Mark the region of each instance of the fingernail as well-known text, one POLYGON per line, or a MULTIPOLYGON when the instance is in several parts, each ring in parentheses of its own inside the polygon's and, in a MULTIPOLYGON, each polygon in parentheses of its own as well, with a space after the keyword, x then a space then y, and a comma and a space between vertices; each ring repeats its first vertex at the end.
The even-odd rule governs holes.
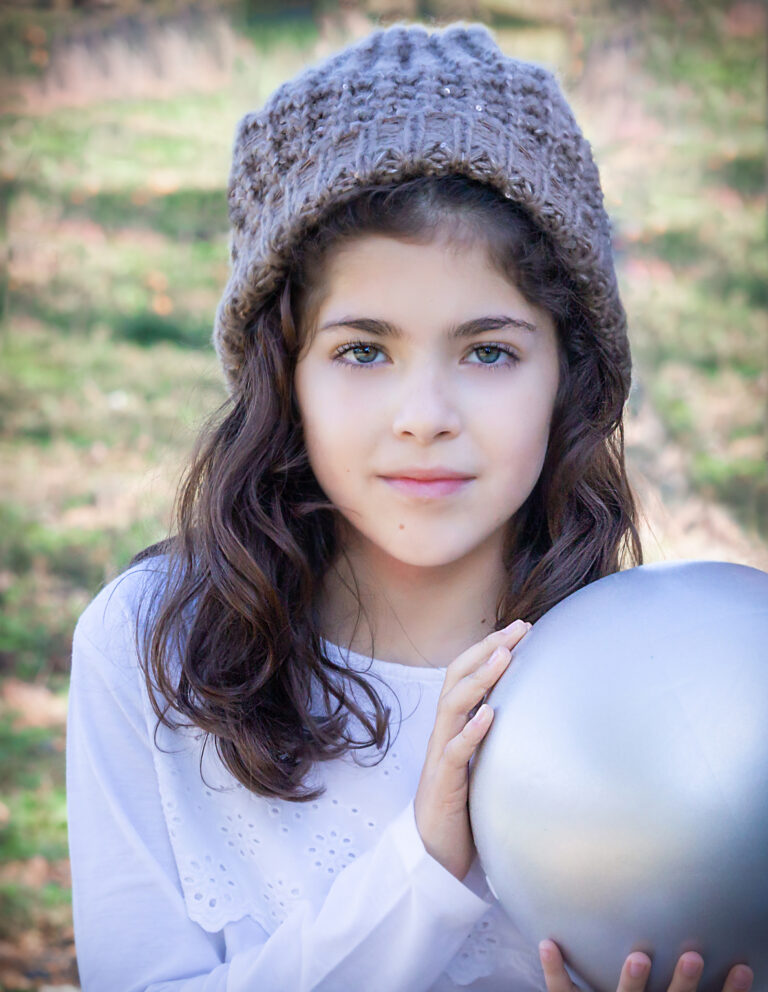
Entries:
POLYGON ((629 973, 632 978, 638 978, 642 976, 647 969, 647 962, 641 959, 631 959, 629 967, 629 973))
POLYGON ((503 629, 505 632, 515 630, 521 628, 525 626, 525 622, 521 619, 517 619, 511 623, 504 628, 503 629))
POLYGON ((695 958, 685 958, 682 963, 681 969, 683 974, 686 978, 693 978, 697 977, 702 967, 702 960, 695 958))
POLYGON ((543 962, 548 962, 552 961, 554 957, 552 947, 550 943, 546 941, 542 941, 539 945, 539 949, 540 957, 543 962))
POLYGON ((491 666, 499 662, 502 658, 506 657, 506 652, 503 646, 500 646, 495 649, 485 663, 486 666, 491 666))
POLYGON ((750 989, 752 977, 749 971, 744 969, 739 968, 734 975, 734 988, 740 991, 750 989))
POLYGON ((481 725, 487 721, 491 715, 492 711, 492 708, 489 704, 483 703, 472 718, 472 722, 481 725))

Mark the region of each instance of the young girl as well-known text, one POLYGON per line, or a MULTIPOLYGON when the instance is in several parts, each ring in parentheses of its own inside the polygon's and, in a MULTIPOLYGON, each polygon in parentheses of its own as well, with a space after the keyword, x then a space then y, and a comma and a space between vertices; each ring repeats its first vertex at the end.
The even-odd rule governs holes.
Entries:
MULTIPOLYGON (((409 992, 456 989, 567 992, 574 987, 553 941, 531 946, 491 895, 475 853, 467 808, 468 767, 494 715, 484 700, 532 623, 571 591, 642 558, 623 458, 622 412, 630 384, 630 356, 598 177, 590 152, 553 77, 540 67, 505 58, 483 26, 458 24, 430 32, 419 25, 384 28, 280 87, 261 111, 243 118, 236 137, 229 191, 232 273, 216 316, 215 342, 232 395, 201 441, 180 493, 176 536, 144 553, 85 610, 75 634, 68 731, 68 793, 75 932, 85 992, 409 992)), ((644 990, 651 961, 636 951, 616 978, 621 992, 644 990)), ((695 991, 703 961, 691 952, 681 957, 670 992, 695 991)), ((725 992, 750 988, 750 969, 735 967, 725 992)))

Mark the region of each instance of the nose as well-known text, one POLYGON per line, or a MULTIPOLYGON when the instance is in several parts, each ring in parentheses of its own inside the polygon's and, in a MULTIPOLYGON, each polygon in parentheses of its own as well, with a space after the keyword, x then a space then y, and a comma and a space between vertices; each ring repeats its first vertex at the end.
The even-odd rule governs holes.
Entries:
POLYGON ((403 381, 393 418, 393 431, 397 437, 413 439, 422 444, 430 443, 433 439, 454 437, 461 431, 461 420, 457 402, 450 383, 433 367, 422 371, 416 370, 403 381))

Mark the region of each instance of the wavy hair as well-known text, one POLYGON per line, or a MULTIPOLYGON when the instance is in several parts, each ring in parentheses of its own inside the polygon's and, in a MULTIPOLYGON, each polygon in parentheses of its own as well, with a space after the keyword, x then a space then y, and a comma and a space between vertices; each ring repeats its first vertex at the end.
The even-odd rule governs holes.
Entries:
POLYGON ((520 208, 483 183, 455 173, 449 176, 417 176, 393 185, 369 185, 329 210, 294 249, 284 282, 252 321, 237 389, 205 425, 176 496, 173 537, 136 555, 134 563, 164 553, 163 581, 156 586, 148 618, 140 628, 140 658, 158 723, 200 727, 232 775, 254 794, 298 801, 314 800, 325 790, 306 784, 312 766, 356 749, 390 747, 390 714, 366 674, 340 666, 326 656, 318 621, 317 598, 321 578, 341 553, 340 514, 325 497, 309 465, 293 383, 297 357, 311 327, 328 259, 346 242, 370 233, 426 244, 441 231, 463 232, 487 245, 489 261, 531 302, 551 312, 557 331, 561 371, 545 461, 533 491, 508 524, 503 554, 508 580, 497 601, 496 630, 519 616, 534 622, 568 594, 624 566, 643 563, 634 500, 625 469, 622 413, 627 396, 620 371, 596 343, 577 288, 559 261, 550 240, 520 208), (356 717, 368 737, 361 740, 349 733, 349 716, 356 717), (361 705, 355 686, 373 706, 361 705))

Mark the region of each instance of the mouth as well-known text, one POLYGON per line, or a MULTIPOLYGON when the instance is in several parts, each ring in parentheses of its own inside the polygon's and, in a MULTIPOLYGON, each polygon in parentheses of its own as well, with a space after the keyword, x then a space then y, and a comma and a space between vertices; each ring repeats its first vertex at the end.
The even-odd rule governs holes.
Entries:
POLYGON ((406 476, 381 476, 380 478, 393 489, 407 496, 425 499, 432 499, 448 496, 459 492, 465 488, 473 481, 473 477, 454 475, 453 476, 429 478, 425 479, 406 476))

